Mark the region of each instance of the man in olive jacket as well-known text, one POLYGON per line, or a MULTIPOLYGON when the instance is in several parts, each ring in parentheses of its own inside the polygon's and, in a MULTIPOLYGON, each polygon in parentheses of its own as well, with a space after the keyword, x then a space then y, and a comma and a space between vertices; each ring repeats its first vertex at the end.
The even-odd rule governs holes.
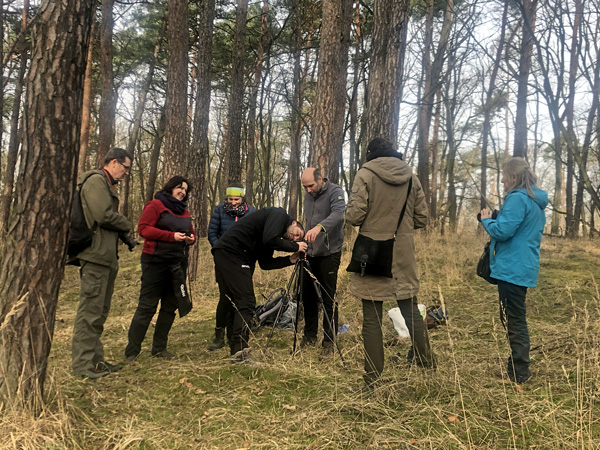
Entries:
POLYGON ((419 180, 391 142, 382 138, 375 138, 368 144, 366 162, 356 174, 346 213, 347 222, 360 228, 359 233, 376 240, 387 240, 395 237, 391 278, 352 273, 349 290, 363 301, 363 336, 365 352, 365 381, 370 388, 383 371, 384 359, 383 339, 381 326, 383 301, 396 301, 403 315, 411 337, 412 347, 407 358, 409 362, 424 367, 431 367, 436 364, 430 348, 426 326, 417 306, 417 294, 420 289, 414 247, 414 229, 423 228, 427 225, 427 208, 423 191, 419 180), (398 220, 406 202, 406 210, 399 227, 398 220))
POLYGON ((81 289, 79 303, 74 325, 72 344, 72 370, 75 375, 93 379, 102 377, 123 367, 118 364, 111 364, 105 360, 103 346, 100 339, 110 308, 115 279, 118 271, 117 245, 119 233, 131 230, 131 223, 126 217, 118 212, 119 199, 112 188, 130 172, 132 157, 126 150, 115 148, 106 153, 104 168, 82 174, 78 186, 83 210, 87 224, 91 229, 95 222, 96 226, 91 245, 76 256, 80 264, 81 289))

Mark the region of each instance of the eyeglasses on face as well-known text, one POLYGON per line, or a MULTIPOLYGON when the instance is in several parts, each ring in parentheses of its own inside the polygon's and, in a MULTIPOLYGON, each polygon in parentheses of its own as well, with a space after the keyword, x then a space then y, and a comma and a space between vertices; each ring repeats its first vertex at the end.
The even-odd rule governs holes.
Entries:
POLYGON ((128 166, 121 162, 117 160, 118 163, 123 166, 124 169, 128 172, 130 171, 131 167, 132 166, 128 166))

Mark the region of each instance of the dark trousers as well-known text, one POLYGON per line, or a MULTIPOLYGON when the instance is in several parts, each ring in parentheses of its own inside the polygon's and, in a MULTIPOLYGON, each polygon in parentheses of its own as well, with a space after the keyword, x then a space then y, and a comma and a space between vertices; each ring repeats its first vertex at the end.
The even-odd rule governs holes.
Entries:
MULTIPOLYGON (((321 257, 306 257, 312 272, 321 285, 320 289, 324 307, 326 314, 323 314, 323 326, 324 334, 323 343, 329 342, 333 342, 338 326, 338 309, 337 302, 334 301, 337 285, 337 278, 341 257, 341 252, 330 255, 321 257), (327 318, 332 322, 330 327, 327 318)), ((303 286, 303 301, 305 325, 304 330, 304 335, 308 340, 316 341, 318 328, 319 302, 314 282, 308 273, 302 274, 303 286)))
POLYGON ((233 324, 229 341, 231 355, 248 346, 251 322, 255 312, 256 302, 254 293, 253 280, 254 264, 250 264, 246 259, 223 249, 216 249, 213 254, 215 265, 216 278, 220 291, 233 302, 233 324))
POLYGON ((507 372, 510 379, 514 381, 521 382, 527 380, 530 376, 529 366, 530 362, 529 354, 530 348, 530 341, 526 318, 526 299, 527 287, 519 286, 498 279, 498 284, 500 315, 501 320, 506 329, 511 351, 507 364, 507 372))
POLYGON ((216 328, 226 328, 226 333, 227 341, 230 342, 232 334, 233 325, 235 316, 235 308, 233 303, 228 296, 221 292, 221 288, 219 286, 219 301, 217 305, 216 314, 216 328))
POLYGON ((224 293, 220 292, 219 299, 216 310, 216 328, 225 328, 228 324, 228 319, 231 313, 232 315, 234 310, 231 302, 229 299, 224 293))
MULTIPOLYGON (((365 354, 365 360, 364 367, 365 371, 364 378, 365 382, 370 385, 378 379, 383 371, 384 365, 384 354, 382 324, 382 309, 383 301, 363 300, 363 326, 362 330, 365 354)), ((417 297, 396 301, 404 319, 410 334, 412 346, 407 357, 409 363, 414 363, 423 367, 434 367, 435 361, 430 346, 426 327, 417 305, 417 297)))
POLYGON ((155 327, 151 353, 156 354, 166 350, 169 332, 175 319, 175 312, 178 307, 177 299, 174 295, 171 271, 169 263, 155 262, 141 262, 142 271, 140 295, 138 306, 132 319, 128 333, 128 344, 125 350, 125 356, 134 356, 139 354, 141 350, 141 345, 160 301, 161 304, 155 327))

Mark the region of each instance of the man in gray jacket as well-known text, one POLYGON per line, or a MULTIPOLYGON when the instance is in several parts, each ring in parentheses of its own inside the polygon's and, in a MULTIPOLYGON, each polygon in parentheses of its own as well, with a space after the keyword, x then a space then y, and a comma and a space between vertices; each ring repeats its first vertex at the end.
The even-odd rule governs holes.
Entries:
POLYGON ((81 284, 80 298, 74 325, 72 344, 72 368, 75 375, 93 379, 105 376, 122 368, 121 364, 111 364, 105 360, 103 346, 100 339, 110 308, 115 279, 118 271, 117 252, 118 236, 120 232, 128 232, 131 228, 131 223, 126 217, 118 212, 119 199, 113 188, 116 184, 127 176, 131 168, 132 157, 125 149, 113 148, 107 154, 103 168, 82 174, 78 186, 83 210, 88 227, 96 226, 91 245, 80 252, 75 258, 79 260, 81 284))
MULTIPOLYGON (((337 303, 334 299, 337 285, 337 275, 340 263, 343 240, 343 229, 345 206, 344 194, 341 187, 330 182, 327 178, 323 178, 318 168, 309 167, 302 173, 301 182, 306 192, 304 200, 304 211, 306 230, 305 240, 309 244, 307 252, 307 258, 312 272, 319 282, 323 304, 326 314, 323 318, 323 326, 324 336, 322 344, 324 356, 333 354, 333 342, 338 324, 338 312, 337 303), (332 328, 328 323, 327 316, 332 323, 332 328)), ((305 327, 302 345, 313 345, 317 342, 318 322, 318 299, 312 279, 305 273, 303 279, 303 296, 305 327)))

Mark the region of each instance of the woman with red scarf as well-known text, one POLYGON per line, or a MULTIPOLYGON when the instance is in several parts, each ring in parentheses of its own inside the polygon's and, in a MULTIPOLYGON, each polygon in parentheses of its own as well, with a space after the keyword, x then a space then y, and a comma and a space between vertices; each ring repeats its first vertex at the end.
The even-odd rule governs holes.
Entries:
POLYGON ((146 333, 160 301, 161 305, 155 327, 151 352, 152 356, 171 360, 175 355, 167 349, 168 334, 175 319, 175 311, 179 309, 180 318, 188 313, 191 307, 185 284, 185 278, 188 262, 188 246, 195 243, 195 236, 186 202, 191 186, 183 176, 176 176, 171 178, 155 196, 155 200, 146 203, 138 224, 138 233, 145 239, 141 259, 142 273, 139 303, 131 323, 128 334, 129 341, 125 351, 126 360, 130 365, 138 356, 146 333))

